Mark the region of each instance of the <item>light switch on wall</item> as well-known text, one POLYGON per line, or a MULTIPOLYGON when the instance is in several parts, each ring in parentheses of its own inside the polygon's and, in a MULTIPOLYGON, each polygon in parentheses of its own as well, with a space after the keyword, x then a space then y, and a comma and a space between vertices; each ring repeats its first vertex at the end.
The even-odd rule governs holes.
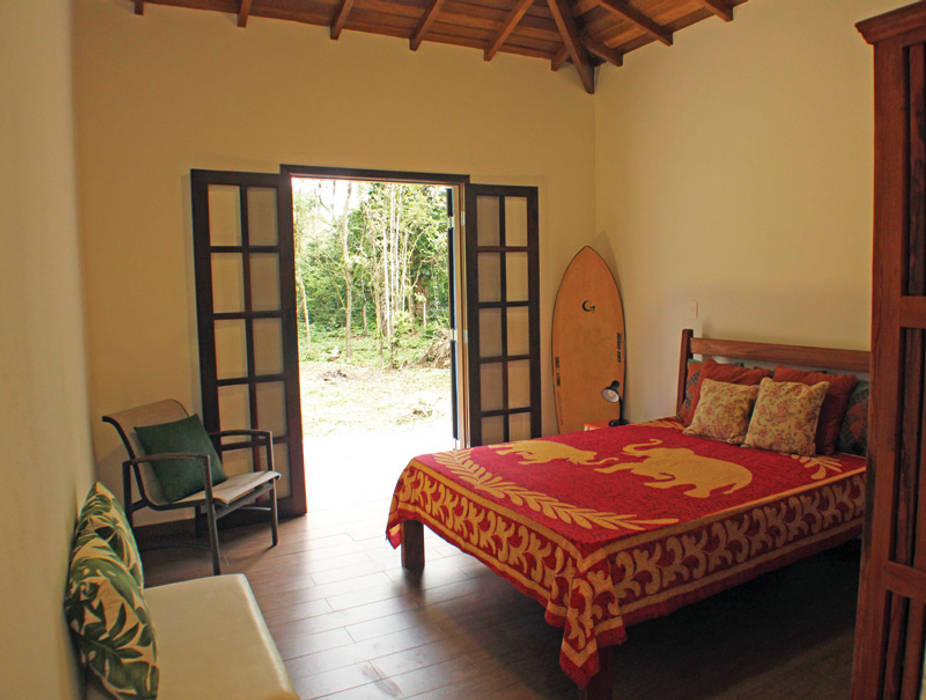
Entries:
POLYGON ((687 316, 688 320, 698 320, 698 302, 695 300, 689 300, 687 307, 687 316))

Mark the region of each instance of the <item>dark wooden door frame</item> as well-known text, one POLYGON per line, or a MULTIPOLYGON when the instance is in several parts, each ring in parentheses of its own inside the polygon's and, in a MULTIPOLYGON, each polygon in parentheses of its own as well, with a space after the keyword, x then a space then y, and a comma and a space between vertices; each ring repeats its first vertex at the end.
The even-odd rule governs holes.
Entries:
MULTIPOLYGON (((332 180, 347 180, 403 183, 446 186, 462 198, 470 179, 469 175, 457 174, 349 168, 285 164, 280 166, 280 175, 283 180, 288 181, 294 177, 301 177, 332 180)), ((281 227, 293 232, 294 223, 292 219, 292 187, 281 188, 287 191, 280 196, 281 205, 280 216, 281 227)), ((459 430, 457 408, 457 383, 459 375, 456 370, 455 342, 451 340, 453 351, 451 380, 453 384, 452 406, 453 436, 458 439, 459 430)), ((455 285, 454 256, 457 252, 454 245, 449 250, 450 257, 448 263, 450 284, 451 316, 455 313, 454 303, 455 285)), ((455 223, 451 221, 451 229, 448 235, 453 236, 455 223)), ((455 324, 455 319, 451 317, 451 329, 455 324)))
POLYGON ((305 177, 321 179, 335 179, 369 181, 400 182, 435 185, 462 186, 469 184, 470 180, 470 175, 457 174, 349 168, 285 164, 280 166, 280 172, 283 177, 305 177))

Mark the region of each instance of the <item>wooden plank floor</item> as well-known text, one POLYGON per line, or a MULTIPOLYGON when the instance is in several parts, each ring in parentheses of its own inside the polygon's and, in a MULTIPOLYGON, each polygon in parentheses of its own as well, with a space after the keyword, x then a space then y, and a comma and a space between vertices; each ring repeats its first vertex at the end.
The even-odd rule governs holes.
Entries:
MULTIPOLYGON (((407 574, 384 537, 388 500, 317 512, 281 524, 280 545, 272 549, 267 525, 234 528, 222 531, 223 571, 246 573, 298 691, 305 698, 575 698, 575 688, 558 667, 560 632, 544 623, 542 608, 475 560, 426 531, 426 567, 420 578, 407 574)), ((630 628, 628 642, 615 652, 615 698, 848 698, 860 544, 854 542, 765 576, 666 617, 630 628)), ((208 549, 184 548, 146 550, 143 555, 148 586, 211 574, 208 549)))

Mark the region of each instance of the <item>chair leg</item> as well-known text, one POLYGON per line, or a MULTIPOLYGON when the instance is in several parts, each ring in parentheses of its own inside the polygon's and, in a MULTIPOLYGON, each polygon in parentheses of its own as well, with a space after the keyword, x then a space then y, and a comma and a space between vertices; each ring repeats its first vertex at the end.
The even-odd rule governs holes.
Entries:
POLYGON ((272 540, 272 546, 276 546, 278 543, 278 512, 277 499, 276 482, 272 481, 271 498, 271 518, 272 540))
POLYGON ((122 481, 123 483, 123 504, 129 527, 134 529, 133 515, 134 511, 132 501, 131 475, 128 466, 123 465, 122 481))
POLYGON ((212 553, 213 571, 214 575, 218 575, 222 572, 220 570, 219 551, 219 544, 217 532, 217 524, 215 515, 215 511, 213 507, 207 507, 206 511, 208 525, 211 549, 212 553))
POLYGON ((197 540, 201 537, 202 533, 201 513, 199 505, 194 508, 194 535, 197 540))

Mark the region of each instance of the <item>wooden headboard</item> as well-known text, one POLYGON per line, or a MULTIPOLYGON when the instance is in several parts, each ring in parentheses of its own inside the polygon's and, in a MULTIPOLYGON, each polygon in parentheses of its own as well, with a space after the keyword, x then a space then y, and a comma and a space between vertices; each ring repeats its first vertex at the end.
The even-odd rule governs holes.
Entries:
POLYGON ((863 373, 868 373, 870 368, 870 351, 864 351, 739 341, 694 337, 691 329, 682 330, 676 408, 680 409, 685 393, 688 360, 696 354, 708 357, 720 357, 820 369, 829 369, 863 373))

